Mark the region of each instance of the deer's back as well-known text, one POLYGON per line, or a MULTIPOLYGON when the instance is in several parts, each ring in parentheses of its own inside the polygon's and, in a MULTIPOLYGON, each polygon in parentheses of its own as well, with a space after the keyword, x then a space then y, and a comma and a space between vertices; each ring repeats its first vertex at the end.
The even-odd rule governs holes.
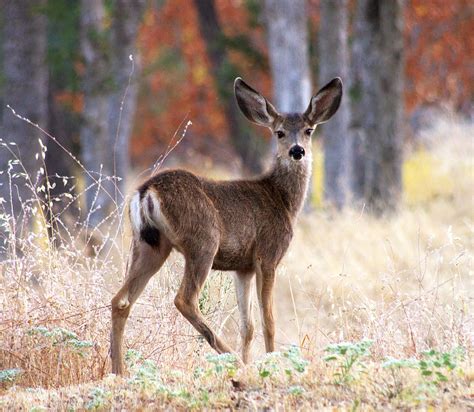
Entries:
POLYGON ((214 260, 213 268, 220 270, 231 270, 250 271, 254 269, 255 260, 260 255, 271 256, 272 260, 280 260, 287 248, 292 235, 291 222, 278 197, 260 181, 210 181, 183 170, 172 170, 159 173, 147 181, 138 191, 145 197, 147 192, 158 198, 164 223, 168 228, 164 231, 174 246, 184 254, 199 253, 201 247, 211 247, 217 242, 217 253, 214 260))

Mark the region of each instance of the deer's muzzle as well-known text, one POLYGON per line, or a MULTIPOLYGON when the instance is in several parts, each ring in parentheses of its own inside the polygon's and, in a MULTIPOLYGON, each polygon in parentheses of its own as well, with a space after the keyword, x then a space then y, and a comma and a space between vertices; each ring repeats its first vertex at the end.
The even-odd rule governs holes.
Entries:
POLYGON ((304 148, 298 145, 293 145, 295 146, 292 146, 289 152, 289 156, 293 158, 295 160, 300 160, 304 157, 305 153, 305 152, 304 148))

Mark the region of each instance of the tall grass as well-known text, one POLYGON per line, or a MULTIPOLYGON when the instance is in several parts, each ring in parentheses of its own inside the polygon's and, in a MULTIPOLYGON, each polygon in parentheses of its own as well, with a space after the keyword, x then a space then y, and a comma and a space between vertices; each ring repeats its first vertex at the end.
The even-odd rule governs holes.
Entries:
MULTIPOLYGON (((337 215, 321 209, 299 219, 291 248, 279 269, 276 289, 277 347, 293 344, 301 347, 305 357, 316 359, 328 344, 343 341, 373 339, 372 353, 375 359, 389 357, 417 357, 430 347, 448 351, 462 345, 469 353, 473 348, 472 289, 474 196, 472 127, 442 121, 430 134, 429 144, 408 154, 404 169, 405 202, 398 214, 384 219, 375 219, 361 210, 347 210, 337 215)), ((110 300, 123 279, 129 240, 126 229, 122 230, 124 210, 119 204, 100 232, 100 242, 95 244, 95 254, 88 253, 88 243, 92 238, 88 228, 80 222, 65 223, 61 209, 49 215, 44 212, 51 200, 39 195, 25 211, 27 218, 35 221, 35 232, 17 239, 11 226, 19 223, 5 213, 0 216, 1 224, 8 234, 7 258, 0 266, 0 369, 20 369, 14 383, 20 386, 54 388, 103 379, 110 371, 108 355, 110 320, 110 300), (46 230, 52 229, 59 242, 52 242, 46 230)), ((134 307, 126 329, 125 347, 140 351, 143 357, 154 361, 160 369, 181 371, 185 374, 204 364, 204 354, 210 352, 207 344, 174 308, 173 300, 183 273, 183 258, 175 252, 152 280, 134 307)), ((235 347, 239 346, 238 319, 231 277, 224 273, 213 273, 207 281, 199 305, 212 326, 235 347)), ((253 358, 260 358, 263 353, 262 333, 258 333, 253 358)), ((74 179, 66 179, 66 190, 74 179)))

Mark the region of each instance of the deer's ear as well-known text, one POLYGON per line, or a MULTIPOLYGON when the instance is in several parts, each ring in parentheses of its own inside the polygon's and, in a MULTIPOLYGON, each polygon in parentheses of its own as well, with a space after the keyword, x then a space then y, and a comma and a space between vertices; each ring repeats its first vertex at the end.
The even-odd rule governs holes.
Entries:
POLYGON ((259 93, 251 87, 240 78, 236 78, 234 84, 234 91, 239 108, 248 120, 262 126, 271 127, 278 116, 278 113, 270 102, 269 102, 259 93))
POLYGON ((339 107, 343 92, 342 81, 339 77, 332 80, 320 90, 317 94, 312 97, 309 105, 304 115, 310 124, 316 125, 327 121, 335 114, 339 107))

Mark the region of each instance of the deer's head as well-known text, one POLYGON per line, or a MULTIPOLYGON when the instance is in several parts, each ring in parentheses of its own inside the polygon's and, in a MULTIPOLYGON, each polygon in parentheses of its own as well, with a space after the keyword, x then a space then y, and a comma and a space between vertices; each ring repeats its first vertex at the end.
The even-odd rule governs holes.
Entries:
POLYGON ((307 159, 311 160, 311 137, 317 125, 328 121, 335 113, 339 107, 342 96, 342 82, 340 78, 333 79, 316 94, 311 98, 307 110, 303 113, 280 114, 268 100, 238 77, 234 84, 235 95, 239 106, 244 115, 253 123, 270 128, 277 141, 277 156, 281 159, 298 162, 307 159))

